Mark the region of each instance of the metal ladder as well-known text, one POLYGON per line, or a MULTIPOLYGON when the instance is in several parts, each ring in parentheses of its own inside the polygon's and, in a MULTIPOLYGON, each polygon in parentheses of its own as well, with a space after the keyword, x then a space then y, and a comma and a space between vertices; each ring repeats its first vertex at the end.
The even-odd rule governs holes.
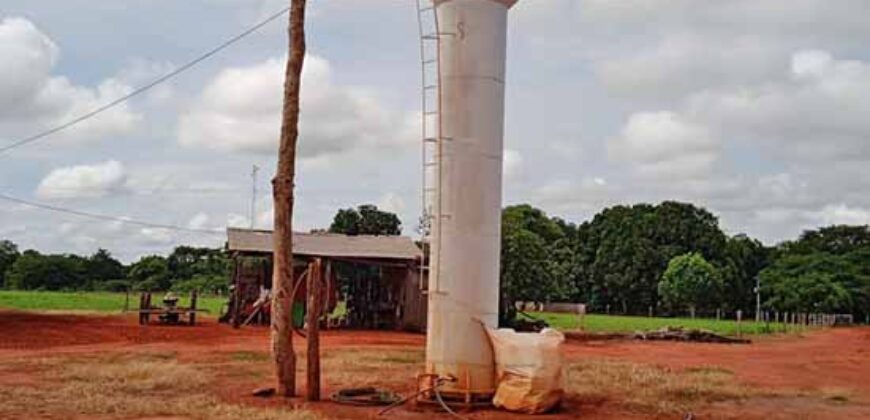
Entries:
MULTIPOLYGON (((440 231, 436 235, 434 230, 440 230, 442 220, 441 201, 439 190, 442 177, 441 157, 443 152, 443 143, 446 139, 442 134, 441 107, 441 91, 440 86, 441 72, 439 58, 442 36, 449 35, 440 31, 438 16, 433 0, 416 0, 420 46, 422 96, 421 100, 422 114, 422 182, 421 239, 422 255, 420 267, 420 288, 425 293, 429 292, 428 284, 424 284, 424 278, 432 273, 431 266, 439 261, 432 261, 433 250, 438 249, 436 254, 440 256, 440 231), (427 246, 429 251, 427 256, 427 246)), ((438 283, 436 278, 434 292, 439 292, 438 283)), ((433 279, 429 278, 427 283, 431 284, 433 279)))

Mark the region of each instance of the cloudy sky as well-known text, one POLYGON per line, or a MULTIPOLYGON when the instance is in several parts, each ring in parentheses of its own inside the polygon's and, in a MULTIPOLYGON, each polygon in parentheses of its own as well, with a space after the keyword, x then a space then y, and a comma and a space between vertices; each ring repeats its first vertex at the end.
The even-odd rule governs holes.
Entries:
MULTIPOLYGON (((571 221, 584 221, 608 205, 674 199, 696 202, 716 212, 728 233, 747 233, 771 244, 796 236, 802 229, 832 223, 870 224, 870 0, 741 0, 706 2, 691 0, 521 0, 510 14, 506 116, 505 203, 528 202, 571 221)), ((204 230, 250 224, 251 165, 261 167, 255 225, 270 227, 270 179, 275 166, 286 36, 283 18, 162 87, 62 133, 0 155, 0 193, 55 206, 204 230)), ((327 226, 336 209, 371 202, 401 215, 407 233, 412 233, 420 206, 419 100, 419 49, 413 0, 319 0, 310 2, 308 56, 304 76, 296 222, 301 230, 327 226)), ((174 69, 285 6, 283 0, 67 0, 4 0, 0 8, 0 146, 88 111, 174 69)), ((220 245, 221 234, 188 233, 79 218, 0 200, 0 237, 47 252, 90 252, 102 246, 127 261, 148 253, 162 253, 181 243, 220 245)))

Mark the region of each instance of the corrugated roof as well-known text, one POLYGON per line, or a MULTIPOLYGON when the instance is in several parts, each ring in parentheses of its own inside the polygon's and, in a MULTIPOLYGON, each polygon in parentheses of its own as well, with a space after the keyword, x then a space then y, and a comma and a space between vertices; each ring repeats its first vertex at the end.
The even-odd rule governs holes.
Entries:
MULTIPOLYGON (((419 258, 420 250, 410 238, 402 236, 350 236, 337 234, 319 233, 311 234, 294 232, 293 237, 293 253, 301 255, 312 256, 358 258, 391 259, 411 260, 419 258)), ((231 251, 273 253, 272 231, 227 228, 228 248, 231 251)))

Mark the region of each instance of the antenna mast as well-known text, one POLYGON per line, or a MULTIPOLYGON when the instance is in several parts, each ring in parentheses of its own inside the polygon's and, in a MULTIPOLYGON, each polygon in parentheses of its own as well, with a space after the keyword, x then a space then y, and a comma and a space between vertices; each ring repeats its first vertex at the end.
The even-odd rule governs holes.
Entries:
POLYGON ((252 167, 251 177, 252 181, 252 191, 250 207, 250 229, 254 229, 255 225, 256 211, 256 202, 258 193, 257 186, 257 174, 260 168, 255 164, 252 167))

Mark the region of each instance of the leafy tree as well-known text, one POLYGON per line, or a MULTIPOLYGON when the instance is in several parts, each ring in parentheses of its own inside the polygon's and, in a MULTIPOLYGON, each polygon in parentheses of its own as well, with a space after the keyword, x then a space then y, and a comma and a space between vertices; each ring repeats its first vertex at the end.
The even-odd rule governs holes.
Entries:
POLYGON ((773 263, 760 273, 763 299, 768 308, 783 311, 820 311, 850 313, 864 319, 870 312, 870 231, 867 226, 848 226, 838 225, 804 232, 796 241, 786 242, 775 249, 772 257, 773 263))
POLYGON ((368 204, 358 206, 356 210, 352 208, 339 210, 335 216, 329 232, 349 235, 353 236, 358 235, 401 235, 401 222, 395 214, 388 212, 379 210, 376 206, 368 204))
POLYGON ((853 313, 860 316, 870 313, 870 266, 867 262, 870 255, 870 249, 861 249, 842 255, 837 255, 821 252, 806 254, 784 254, 760 274, 762 291, 766 307, 781 311, 819 311, 853 313))
POLYGON ((704 259, 699 253, 689 253, 673 258, 670 262, 658 286, 658 292, 664 304, 669 307, 674 309, 687 306, 693 319, 697 309, 711 309, 717 305, 720 298, 722 286, 719 274, 715 267, 704 259))
POLYGON ((128 276, 129 279, 137 290, 144 290, 148 291, 161 290, 168 290, 171 286, 171 278, 167 260, 165 257, 153 255, 143 257, 131 265, 128 276))
POLYGON ((564 238, 565 234, 560 224, 547 216, 545 212, 530 205, 526 204, 505 207, 502 213, 502 225, 523 229, 533 233, 538 236, 547 243, 551 243, 564 238))
POLYGON ((835 225, 814 230, 805 231, 796 242, 785 244, 783 248, 786 253, 793 254, 806 254, 818 252, 823 252, 838 255, 846 254, 860 248, 870 248, 870 227, 864 226, 835 225))
POLYGON ((766 306, 780 311, 797 312, 838 312, 852 305, 852 299, 848 290, 841 284, 834 280, 833 275, 817 272, 811 272, 795 277, 791 277, 770 282, 765 288, 771 297, 766 301, 766 306))
POLYGON ((720 266, 724 285, 723 296, 723 306, 731 310, 741 309, 746 311, 754 307, 755 296, 754 289, 757 276, 768 264, 770 251, 760 242, 743 234, 728 238, 725 247, 725 260, 720 266))
POLYGON ((27 250, 19 256, 7 271, 7 286, 12 289, 31 290, 77 290, 83 288, 87 281, 83 258, 69 255, 44 255, 32 250, 27 250))
POLYGON ((225 284, 230 274, 230 263, 229 259, 223 251, 219 249, 209 248, 202 248, 186 246, 179 246, 174 249, 167 259, 167 266, 170 278, 172 283, 191 279, 197 276, 223 277, 225 284))
POLYGON ((570 225, 549 218, 543 211, 524 204, 505 208, 502 214, 501 268, 501 316, 503 325, 514 318, 514 303, 521 300, 526 301, 546 302, 567 299, 574 295, 575 260, 570 238, 566 232, 570 232, 570 225))
POLYGON ((86 275, 89 281, 96 287, 100 284, 113 280, 123 279, 125 276, 125 269, 122 263, 115 259, 110 252, 104 249, 100 248, 85 261, 85 265, 86 275))
POLYGON ((611 305, 624 313, 646 313, 648 308, 656 305, 658 301, 657 286, 671 258, 691 252, 697 252, 713 263, 719 264, 723 261, 726 237, 719 227, 717 218, 706 210, 686 203, 664 202, 658 205, 640 204, 632 206, 616 206, 603 210, 590 221, 578 226, 574 250, 578 276, 575 283, 578 291, 576 299, 590 304, 593 310, 601 310, 611 305))
POLYGON ((501 310, 502 324, 508 325, 515 316, 515 302, 522 300, 535 301, 545 301, 548 286, 551 286, 552 280, 548 265, 545 243, 540 237, 527 230, 508 225, 502 233, 501 258, 501 273, 500 277, 501 289, 501 310))
POLYGON ((2 240, 0 243, 0 288, 7 287, 5 273, 13 264, 20 254, 19 253, 17 245, 10 241, 6 240, 2 240))

